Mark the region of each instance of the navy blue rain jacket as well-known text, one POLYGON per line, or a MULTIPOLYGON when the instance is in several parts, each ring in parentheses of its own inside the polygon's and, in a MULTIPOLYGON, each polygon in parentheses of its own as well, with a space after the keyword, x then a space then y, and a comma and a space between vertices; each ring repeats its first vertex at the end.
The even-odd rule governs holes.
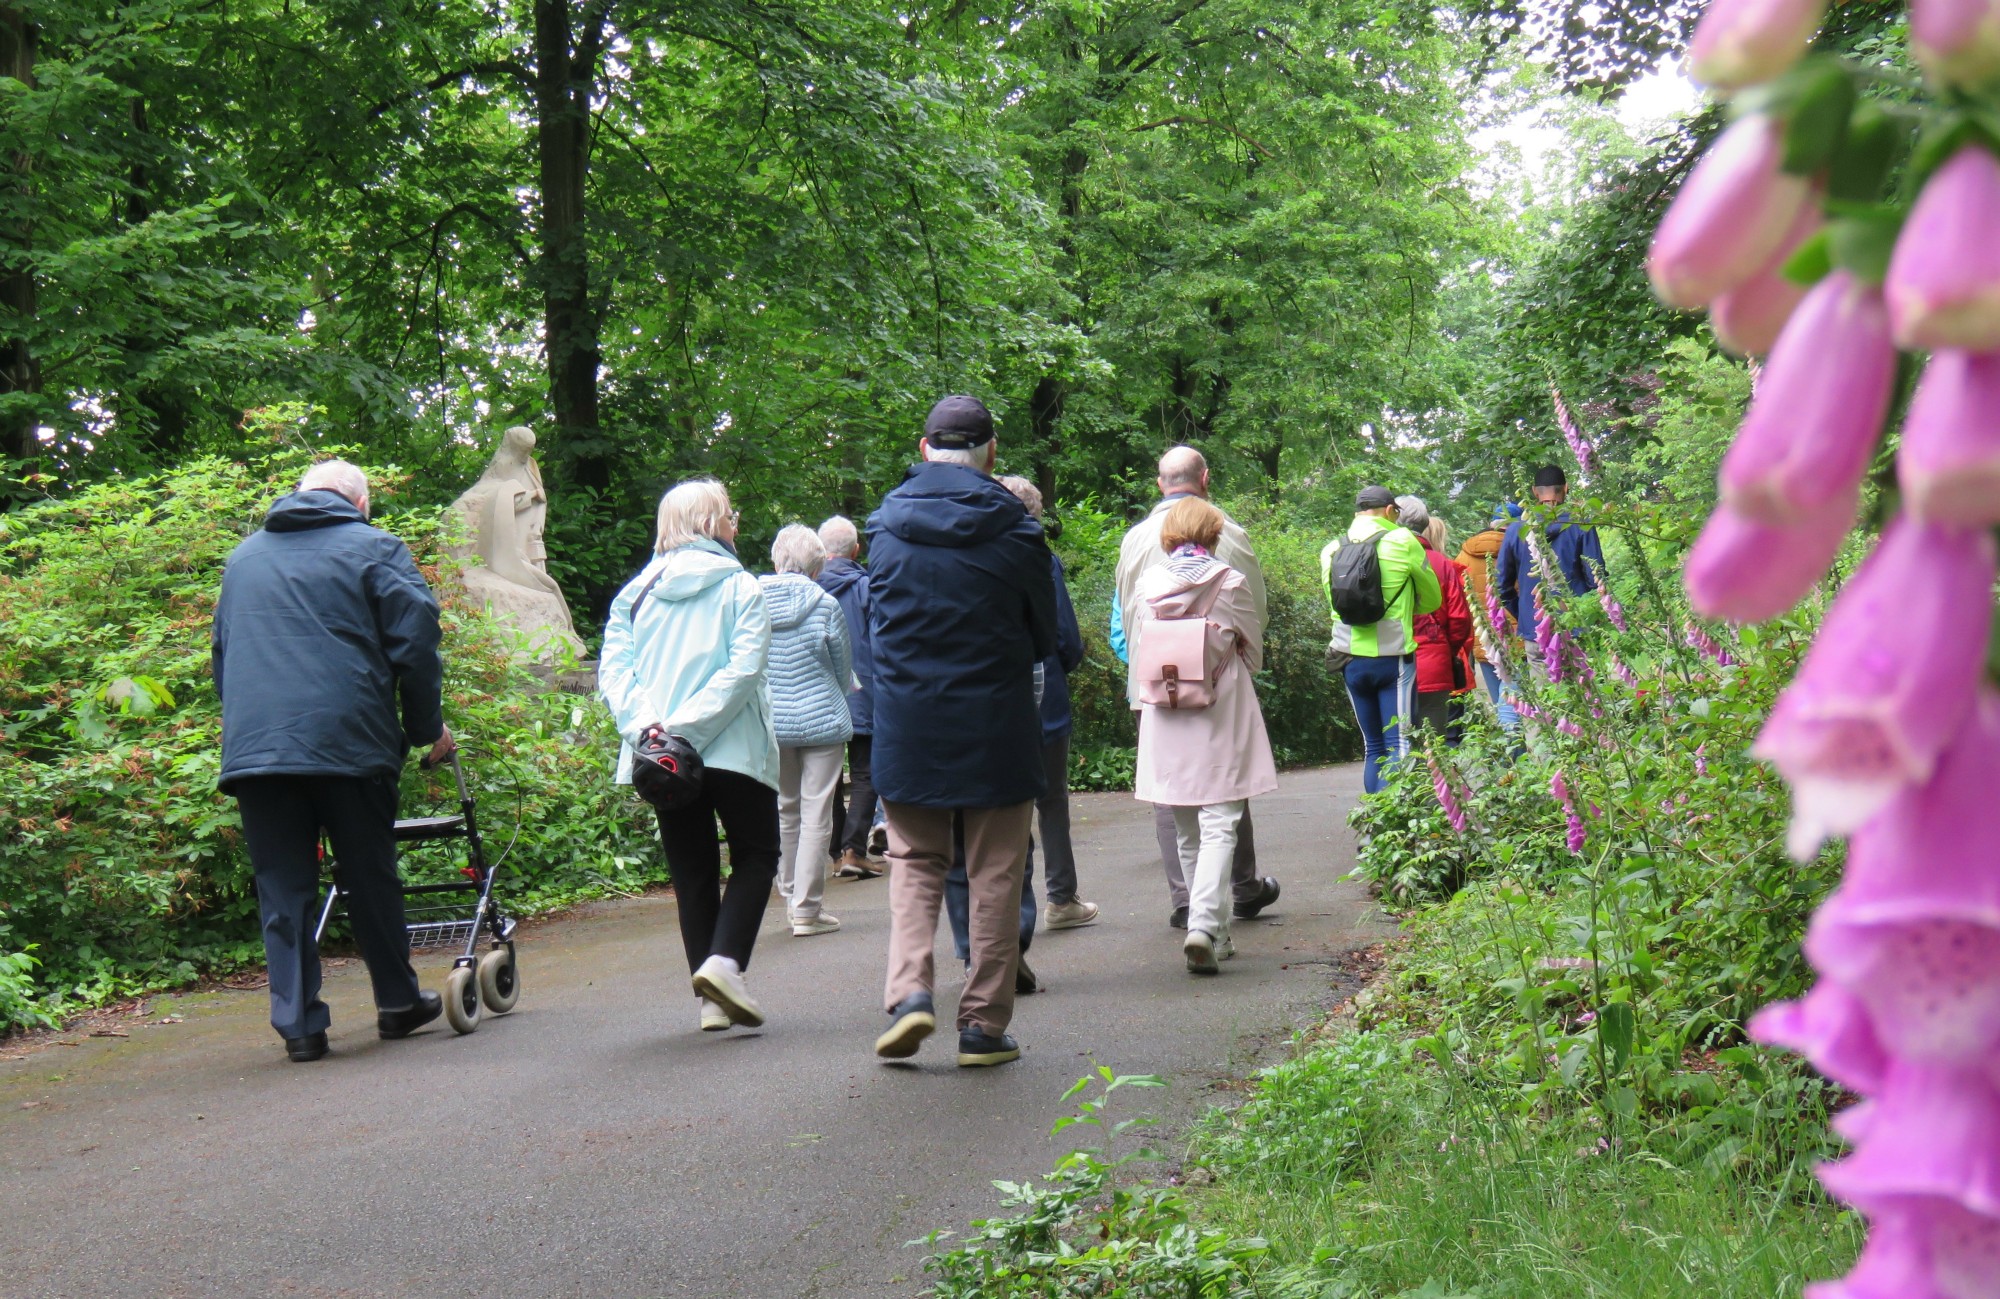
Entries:
POLYGON ((1073 727, 1067 675, 1082 665, 1085 651, 1079 625, 1067 587, 1065 573, 1059 558, 1050 554, 1057 610, 1057 652, 1045 659, 1045 682, 1041 710, 1043 742, 1048 743, 1069 735, 1073 727))
POLYGON ((853 559, 842 557, 827 560, 817 580, 820 587, 836 598, 847 620, 855 676, 860 684, 858 690, 846 696, 854 734, 869 735, 873 732, 874 668, 868 614, 869 572, 853 559))
POLYGON ((871 642, 875 666, 872 770, 876 789, 886 801, 936 808, 993 808, 1035 800, 1043 794, 1042 727, 1033 689, 1034 664, 1058 652, 1058 617, 1051 557, 1039 522, 997 481, 967 466, 930 461, 911 468, 868 521, 871 642))
MULTIPOLYGON (((1541 578, 1521 532, 1527 522, 1519 519, 1508 526, 1498 553, 1495 575, 1503 605, 1516 616, 1518 634, 1525 640, 1536 640, 1538 625, 1534 612, 1534 597, 1541 578)), ((1568 512, 1563 512, 1545 526, 1545 537, 1553 563, 1574 596, 1596 591, 1599 576, 1605 571, 1605 562, 1597 530, 1572 524, 1568 512)))
POLYGON ((226 564, 212 630, 212 674, 223 705, 221 787, 246 777, 281 774, 392 775, 400 772, 408 747, 430 745, 443 733, 439 606, 402 540, 369 525, 358 507, 333 491, 315 490, 286 495, 270 507, 264 528, 239 544, 226 564))

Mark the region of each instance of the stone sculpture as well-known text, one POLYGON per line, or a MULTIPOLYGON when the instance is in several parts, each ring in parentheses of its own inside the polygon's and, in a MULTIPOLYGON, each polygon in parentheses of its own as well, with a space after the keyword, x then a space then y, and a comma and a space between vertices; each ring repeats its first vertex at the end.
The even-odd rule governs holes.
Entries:
POLYGON ((558 583, 547 572, 543 538, 548 499, 534 458, 535 435, 528 427, 518 426, 507 429, 495 454, 478 481, 454 502, 467 540, 451 549, 463 566, 461 580, 467 592, 501 620, 529 636, 529 658, 550 665, 566 655, 581 658, 584 651, 558 583))

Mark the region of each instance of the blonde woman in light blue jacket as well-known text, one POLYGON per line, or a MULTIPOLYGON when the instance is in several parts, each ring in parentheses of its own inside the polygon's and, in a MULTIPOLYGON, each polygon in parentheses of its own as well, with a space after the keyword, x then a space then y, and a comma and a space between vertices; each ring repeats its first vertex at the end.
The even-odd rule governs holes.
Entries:
POLYGON ((806 937, 837 931, 841 922, 822 907, 836 792, 847 743, 854 733, 846 696, 855 683, 847 619, 837 600, 816 582, 827 553, 816 532, 800 524, 789 524, 778 532, 771 550, 775 574, 759 578, 773 630, 768 673, 780 758, 779 794, 780 854, 776 885, 787 902, 793 937, 806 937))
POLYGON ((721 483, 704 479, 680 483, 659 504, 655 557, 615 598, 606 624, 599 669, 600 691, 611 710, 623 741, 615 780, 630 784, 634 745, 652 727, 687 740, 704 760, 701 796, 685 807, 657 813, 703 1031, 762 1025, 765 1015, 746 989, 745 975, 780 856, 777 805, 779 757, 766 672, 772 630, 761 588, 734 555, 737 516, 721 483), (722 887, 717 821, 728 844, 731 869, 727 890, 722 887))

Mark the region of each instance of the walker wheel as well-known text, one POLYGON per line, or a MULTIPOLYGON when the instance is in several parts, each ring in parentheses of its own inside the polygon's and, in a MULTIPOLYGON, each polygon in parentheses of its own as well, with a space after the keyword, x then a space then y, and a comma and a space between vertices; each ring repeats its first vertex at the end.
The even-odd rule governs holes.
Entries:
POLYGON ((518 1001, 520 986, 515 951, 511 943, 488 951, 480 958, 477 969, 480 998, 486 1009, 496 1014, 505 1014, 512 1010, 518 1001))
POLYGON ((469 966, 457 966, 450 973, 445 983, 444 998, 445 1015, 451 1027, 459 1034, 471 1033, 477 1028, 480 1017, 479 982, 476 968, 469 966))

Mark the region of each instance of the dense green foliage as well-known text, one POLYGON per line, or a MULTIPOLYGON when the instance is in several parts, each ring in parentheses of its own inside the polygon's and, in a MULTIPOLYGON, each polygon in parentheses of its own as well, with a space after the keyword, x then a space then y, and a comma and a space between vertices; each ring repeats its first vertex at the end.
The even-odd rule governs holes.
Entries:
MULTIPOLYGON (((113 480, 6 516, 0 535, 0 606, 8 610, 8 635, 0 641, 0 1028, 49 1020, 67 1008, 219 972, 263 955, 234 802, 217 792, 220 705, 209 672, 208 629, 224 558, 299 471, 300 454, 279 449, 251 465, 204 459, 158 479, 113 480)), ((642 807, 609 784, 616 737, 596 700, 532 691, 491 620, 446 596, 446 715, 462 737, 493 853, 515 841, 503 867, 510 897, 528 908, 657 883, 664 870, 642 807)), ((441 514, 401 508, 408 494, 401 474, 378 473, 378 522, 407 540, 428 574, 438 577, 441 514)), ((420 775, 413 762, 403 791, 406 810, 455 801, 443 775, 420 775)))

